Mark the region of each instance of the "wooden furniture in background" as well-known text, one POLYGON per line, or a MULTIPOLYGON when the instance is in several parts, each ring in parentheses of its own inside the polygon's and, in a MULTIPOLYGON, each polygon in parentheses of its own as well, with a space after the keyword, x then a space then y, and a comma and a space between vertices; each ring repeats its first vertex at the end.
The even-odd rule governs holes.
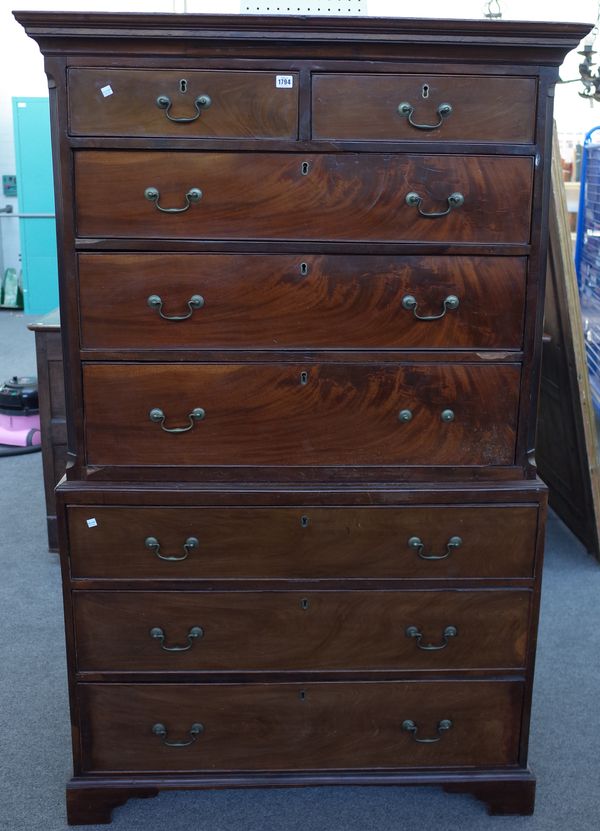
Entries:
POLYGON ((35 333, 37 370, 44 483, 47 516, 48 546, 50 551, 58 551, 58 543, 55 490, 56 486, 65 472, 67 457, 67 438, 63 359, 59 311, 56 309, 27 327, 35 333))
POLYGON ((562 58, 587 32, 582 25, 485 21, 83 14, 19 12, 16 16, 41 46, 50 78, 67 370, 70 468, 58 491, 75 772, 66 789, 70 823, 107 822, 114 805, 167 788, 339 784, 434 784, 479 796, 494 813, 532 813, 535 783, 527 758, 546 498, 532 459, 541 347, 553 87, 562 58))
POLYGON ((600 559, 600 478, 598 470, 598 444, 594 411, 589 380, 576 273, 574 263, 569 218, 560 162, 560 147, 555 133, 553 153, 549 256, 545 306, 545 330, 551 338, 544 342, 536 455, 539 472, 549 488, 549 501, 551 506, 591 553, 600 559))

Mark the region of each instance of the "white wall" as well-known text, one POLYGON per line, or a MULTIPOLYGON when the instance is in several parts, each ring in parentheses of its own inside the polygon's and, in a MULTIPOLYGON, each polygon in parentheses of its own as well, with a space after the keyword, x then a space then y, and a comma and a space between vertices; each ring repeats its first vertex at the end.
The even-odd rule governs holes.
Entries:
MULTIPOLYGON (((138 11, 165 12, 180 11, 214 13, 239 13, 241 0, 144 0, 127 4, 119 0, 5 0, 0 1, 0 174, 15 174, 11 99, 15 96, 47 96, 47 85, 41 56, 36 43, 28 38, 12 16, 11 8, 71 11, 138 11)), ((566 20, 594 22, 597 11, 596 0, 524 0, 500 0, 504 19, 566 20)), ((560 133, 582 135, 593 126, 600 124, 600 104, 591 105, 578 96, 579 83, 558 87, 556 95, 556 116, 560 133)), ((429 17, 481 18, 487 3, 483 0, 455 0, 451 5, 445 0, 428 0, 417 8, 419 15, 429 17)), ((0 261, 5 267, 18 264, 18 220, 0 218, 0 261)), ((414 16, 415 0, 367 0, 369 14, 375 16, 414 16)), ((577 67, 580 59, 576 53, 570 53, 561 72, 563 78, 578 77, 577 67)), ((5 198, 0 193, 0 207, 12 201, 16 212, 18 201, 5 198)), ((600 36, 596 46, 600 52, 600 36)))

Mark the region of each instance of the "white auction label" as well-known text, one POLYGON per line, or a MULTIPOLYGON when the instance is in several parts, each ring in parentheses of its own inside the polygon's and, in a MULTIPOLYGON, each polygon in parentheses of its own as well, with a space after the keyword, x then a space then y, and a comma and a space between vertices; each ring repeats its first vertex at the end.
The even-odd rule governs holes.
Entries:
POLYGON ((91 518, 86 521, 89 528, 92 528, 97 526, 97 521, 95 518, 91 518))
POLYGON ((111 86, 110 85, 106 85, 100 89, 101 92, 104 97, 107 97, 113 94, 113 91, 111 86))
POLYGON ((292 75, 276 75, 276 88, 293 88, 294 76, 292 75))

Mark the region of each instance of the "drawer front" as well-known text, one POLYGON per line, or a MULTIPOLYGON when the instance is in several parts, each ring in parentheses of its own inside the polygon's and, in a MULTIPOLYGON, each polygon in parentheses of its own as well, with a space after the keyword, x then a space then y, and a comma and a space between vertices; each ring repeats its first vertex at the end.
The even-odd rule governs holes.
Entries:
POLYGON ((532 577, 538 518, 537 505, 509 506, 312 507, 162 507, 72 506, 67 509, 71 573, 73 577, 194 579, 395 578, 513 578, 532 577))
POLYGON ((524 667, 529 613, 530 592, 504 589, 499 591, 429 591, 181 592, 73 592, 78 670, 116 672, 155 671, 380 670, 515 669, 524 667))
POLYGON ((332 465, 501 465, 514 463, 520 368, 514 365, 463 365, 264 364, 87 364, 83 367, 87 460, 89 465, 167 465, 190 466, 233 465, 321 466, 332 465))
POLYGON ((298 118, 298 74, 286 73, 293 83, 285 88, 276 88, 277 73, 190 70, 71 68, 68 75, 70 133, 76 135, 161 137, 250 138, 296 139, 298 118))
POLYGON ((523 688, 518 681, 488 681, 427 682, 266 684, 143 684, 78 685, 82 717, 83 768, 87 771, 173 771, 436 768, 441 766, 510 765, 517 763, 523 688), (440 738, 436 743, 419 744, 414 738, 440 738), (184 747, 167 746, 165 742, 192 742, 184 747), (406 721, 413 722, 416 732, 407 728, 406 721))
POLYGON ((279 349, 286 348, 430 348, 518 349, 522 342, 526 272, 525 258, 388 256, 172 254, 80 254, 79 279, 82 346, 93 349, 235 348, 279 349))
POLYGON ((533 78, 450 75, 315 74, 313 80, 312 134, 313 139, 383 141, 454 141, 530 143, 534 140, 537 84, 533 78))
POLYGON ((373 154, 282 154, 260 153, 75 151, 75 173, 78 236, 86 237, 131 237, 146 238, 422 241, 524 244, 529 242, 533 161, 530 157, 483 156, 440 156, 373 154), (464 203, 450 210, 449 197, 456 192, 464 196, 464 203), (419 195, 419 204, 405 202, 410 193, 419 195), (424 216, 420 214, 450 211, 442 217, 424 216), (203 193, 194 203, 194 189, 203 193), (171 214, 158 208, 181 209, 171 214))

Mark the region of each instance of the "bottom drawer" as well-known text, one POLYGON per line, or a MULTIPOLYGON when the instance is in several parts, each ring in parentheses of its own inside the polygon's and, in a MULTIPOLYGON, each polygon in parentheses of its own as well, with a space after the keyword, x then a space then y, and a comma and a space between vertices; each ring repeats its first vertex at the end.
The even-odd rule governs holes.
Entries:
POLYGON ((434 768, 442 766, 496 766, 517 764, 523 689, 520 681, 342 682, 295 684, 81 684, 78 688, 80 703, 83 771, 245 771, 392 768, 434 768))

